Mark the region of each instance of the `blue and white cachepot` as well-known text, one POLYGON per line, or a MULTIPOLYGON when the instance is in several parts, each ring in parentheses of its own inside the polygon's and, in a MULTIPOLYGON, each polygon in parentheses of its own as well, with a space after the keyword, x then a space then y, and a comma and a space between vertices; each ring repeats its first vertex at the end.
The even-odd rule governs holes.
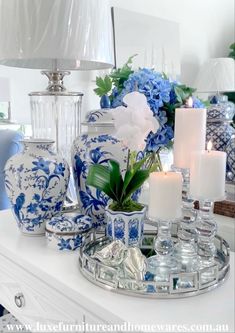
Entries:
POLYGON ((69 181, 69 177, 70 173, 68 164, 65 160, 57 155, 51 150, 54 141, 41 139, 30 139, 22 141, 24 149, 21 153, 15 155, 8 160, 5 167, 5 179, 6 191, 11 203, 13 211, 17 221, 19 228, 24 234, 31 235, 41 235, 45 234, 45 229, 46 221, 61 212, 66 194, 69 181))
POLYGON ((78 249, 84 245, 87 237, 92 228, 92 222, 91 217, 80 214, 73 218, 65 215, 62 215, 57 217, 53 217, 50 221, 47 221, 46 226, 46 231, 47 245, 51 248, 56 249, 61 251, 66 250, 70 250, 74 251, 74 250, 78 249))
POLYGON ((110 159, 114 159, 120 163, 121 171, 126 169, 128 153, 128 148, 119 140, 113 135, 115 129, 113 124, 111 112, 107 109, 94 111, 88 115, 86 125, 88 127, 88 131, 75 140, 72 151, 73 169, 77 195, 80 208, 82 213, 91 217, 93 221, 93 227, 97 228, 106 224, 105 209, 110 202, 109 197, 99 190, 87 185, 86 182, 89 166, 93 164, 99 164, 106 165, 110 159))
POLYGON ((132 247, 139 246, 143 236, 144 226, 144 222, 146 214, 146 208, 145 205, 141 211, 128 212, 114 211, 108 208, 106 209, 107 223, 107 235, 113 240, 119 240, 123 242, 127 247, 132 247))

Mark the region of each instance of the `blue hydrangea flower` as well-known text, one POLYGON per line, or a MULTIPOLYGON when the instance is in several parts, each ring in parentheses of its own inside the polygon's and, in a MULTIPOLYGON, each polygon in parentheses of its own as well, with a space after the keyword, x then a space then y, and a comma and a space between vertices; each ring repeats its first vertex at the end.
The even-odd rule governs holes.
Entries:
POLYGON ((169 126, 165 125, 167 126, 162 126, 156 133, 150 132, 146 139, 146 151, 149 152, 156 152, 161 148, 167 146, 172 139, 174 134, 173 133, 173 129, 169 126))
POLYGON ((45 172, 47 174, 51 173, 50 172, 49 169, 50 161, 47 161, 42 158, 38 158, 40 159, 37 161, 33 161, 32 163, 36 166, 32 168, 32 171, 36 171, 41 170, 45 172))

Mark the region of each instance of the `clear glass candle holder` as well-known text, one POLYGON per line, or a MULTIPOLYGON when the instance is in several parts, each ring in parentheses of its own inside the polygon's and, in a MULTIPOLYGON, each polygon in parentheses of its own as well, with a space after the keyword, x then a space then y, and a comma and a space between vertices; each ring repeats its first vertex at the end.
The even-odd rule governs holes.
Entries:
POLYGON ((198 261, 199 269, 203 271, 202 275, 202 279, 206 282, 214 279, 215 275, 215 266, 217 265, 215 261, 216 249, 214 242, 215 237, 217 230, 217 224, 214 218, 213 213, 214 202, 207 200, 199 200, 199 211, 196 222, 196 229, 198 241, 197 242, 197 247, 198 261))
POLYGON ((172 166, 172 170, 177 172, 181 172, 183 179, 182 204, 182 220, 185 222, 183 223, 188 225, 188 226, 187 230, 191 232, 193 237, 196 238, 195 226, 196 216, 197 214, 195 209, 194 208, 194 199, 190 197, 189 191, 190 183, 190 169, 188 168, 178 168, 174 166, 172 166))
POLYGON ((173 256, 174 250, 174 242, 171 236, 171 232, 172 220, 165 220, 157 219, 158 231, 157 236, 155 239, 154 249, 157 254, 148 258, 148 271, 155 275, 154 279, 157 281, 169 281, 169 273, 176 271, 178 267, 177 262, 173 256))
POLYGON ((182 216, 180 220, 179 220, 177 237, 178 235, 178 242, 175 246, 174 255, 178 262, 181 271, 190 272, 196 270, 198 265, 197 262, 197 256, 196 237, 197 239, 195 224, 196 220, 197 212, 194 207, 194 200, 190 197, 189 193, 190 177, 190 170, 185 168, 177 168, 173 166, 173 170, 181 172, 183 179, 182 204, 182 216))

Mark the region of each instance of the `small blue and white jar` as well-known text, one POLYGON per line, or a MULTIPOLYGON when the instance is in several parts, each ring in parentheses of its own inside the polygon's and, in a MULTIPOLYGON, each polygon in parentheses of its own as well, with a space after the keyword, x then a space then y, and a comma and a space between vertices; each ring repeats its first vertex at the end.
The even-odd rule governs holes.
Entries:
POLYGON ((64 159, 56 154, 52 150, 53 140, 39 139, 30 139, 28 140, 22 140, 23 150, 21 153, 15 155, 8 160, 5 166, 5 181, 6 191, 11 203, 13 212, 16 218, 20 230, 24 234, 35 236, 40 235, 45 235, 45 231, 46 221, 51 219, 54 216, 60 214, 62 209, 68 186, 70 173, 68 164, 64 159))
POLYGON ((73 251, 78 249, 82 247, 89 238, 92 227, 92 222, 91 218, 85 215, 80 214, 73 218, 64 214, 58 217, 54 217, 49 221, 47 221, 46 226, 46 232, 47 244, 50 248, 59 250, 60 251, 64 251, 68 250, 73 251))
POLYGON ((146 214, 146 208, 145 205, 141 211, 128 212, 114 211, 108 208, 106 209, 107 223, 107 235, 113 240, 119 240, 123 242, 127 247, 132 247, 139 246, 141 242, 143 236, 144 228, 144 222, 146 214))

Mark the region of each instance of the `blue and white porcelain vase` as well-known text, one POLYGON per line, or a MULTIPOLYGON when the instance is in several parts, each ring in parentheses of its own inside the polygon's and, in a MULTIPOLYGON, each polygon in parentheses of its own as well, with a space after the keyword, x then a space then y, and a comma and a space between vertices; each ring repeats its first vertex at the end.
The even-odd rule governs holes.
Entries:
POLYGON ((106 209, 107 223, 107 235, 113 240, 119 240, 123 242, 127 247, 132 247, 139 246, 143 236, 144 227, 144 223, 146 212, 146 208, 145 205, 141 211, 128 212, 114 211, 108 208, 106 209))
POLYGON ((19 228, 24 234, 33 235, 45 235, 45 229, 46 221, 57 215, 61 212, 66 194, 69 180, 69 167, 66 161, 54 153, 51 149, 54 141, 41 139, 30 139, 22 141, 24 148, 22 152, 10 158, 7 162, 5 168, 5 180, 6 190, 12 206, 13 211, 17 221, 19 228))
POLYGON ((105 209, 110 201, 109 197, 99 190, 86 185, 86 181, 88 173, 89 165, 96 164, 107 165, 108 161, 111 159, 117 160, 120 164, 121 170, 124 171, 126 167, 128 154, 128 150, 119 139, 113 136, 114 130, 114 126, 111 113, 108 109, 103 110, 98 110, 88 114, 86 124, 88 128, 87 132, 76 139, 73 146, 72 153, 73 166, 75 182, 78 200, 80 207, 82 213, 91 217, 93 221, 93 227, 96 228, 106 224, 105 209))

